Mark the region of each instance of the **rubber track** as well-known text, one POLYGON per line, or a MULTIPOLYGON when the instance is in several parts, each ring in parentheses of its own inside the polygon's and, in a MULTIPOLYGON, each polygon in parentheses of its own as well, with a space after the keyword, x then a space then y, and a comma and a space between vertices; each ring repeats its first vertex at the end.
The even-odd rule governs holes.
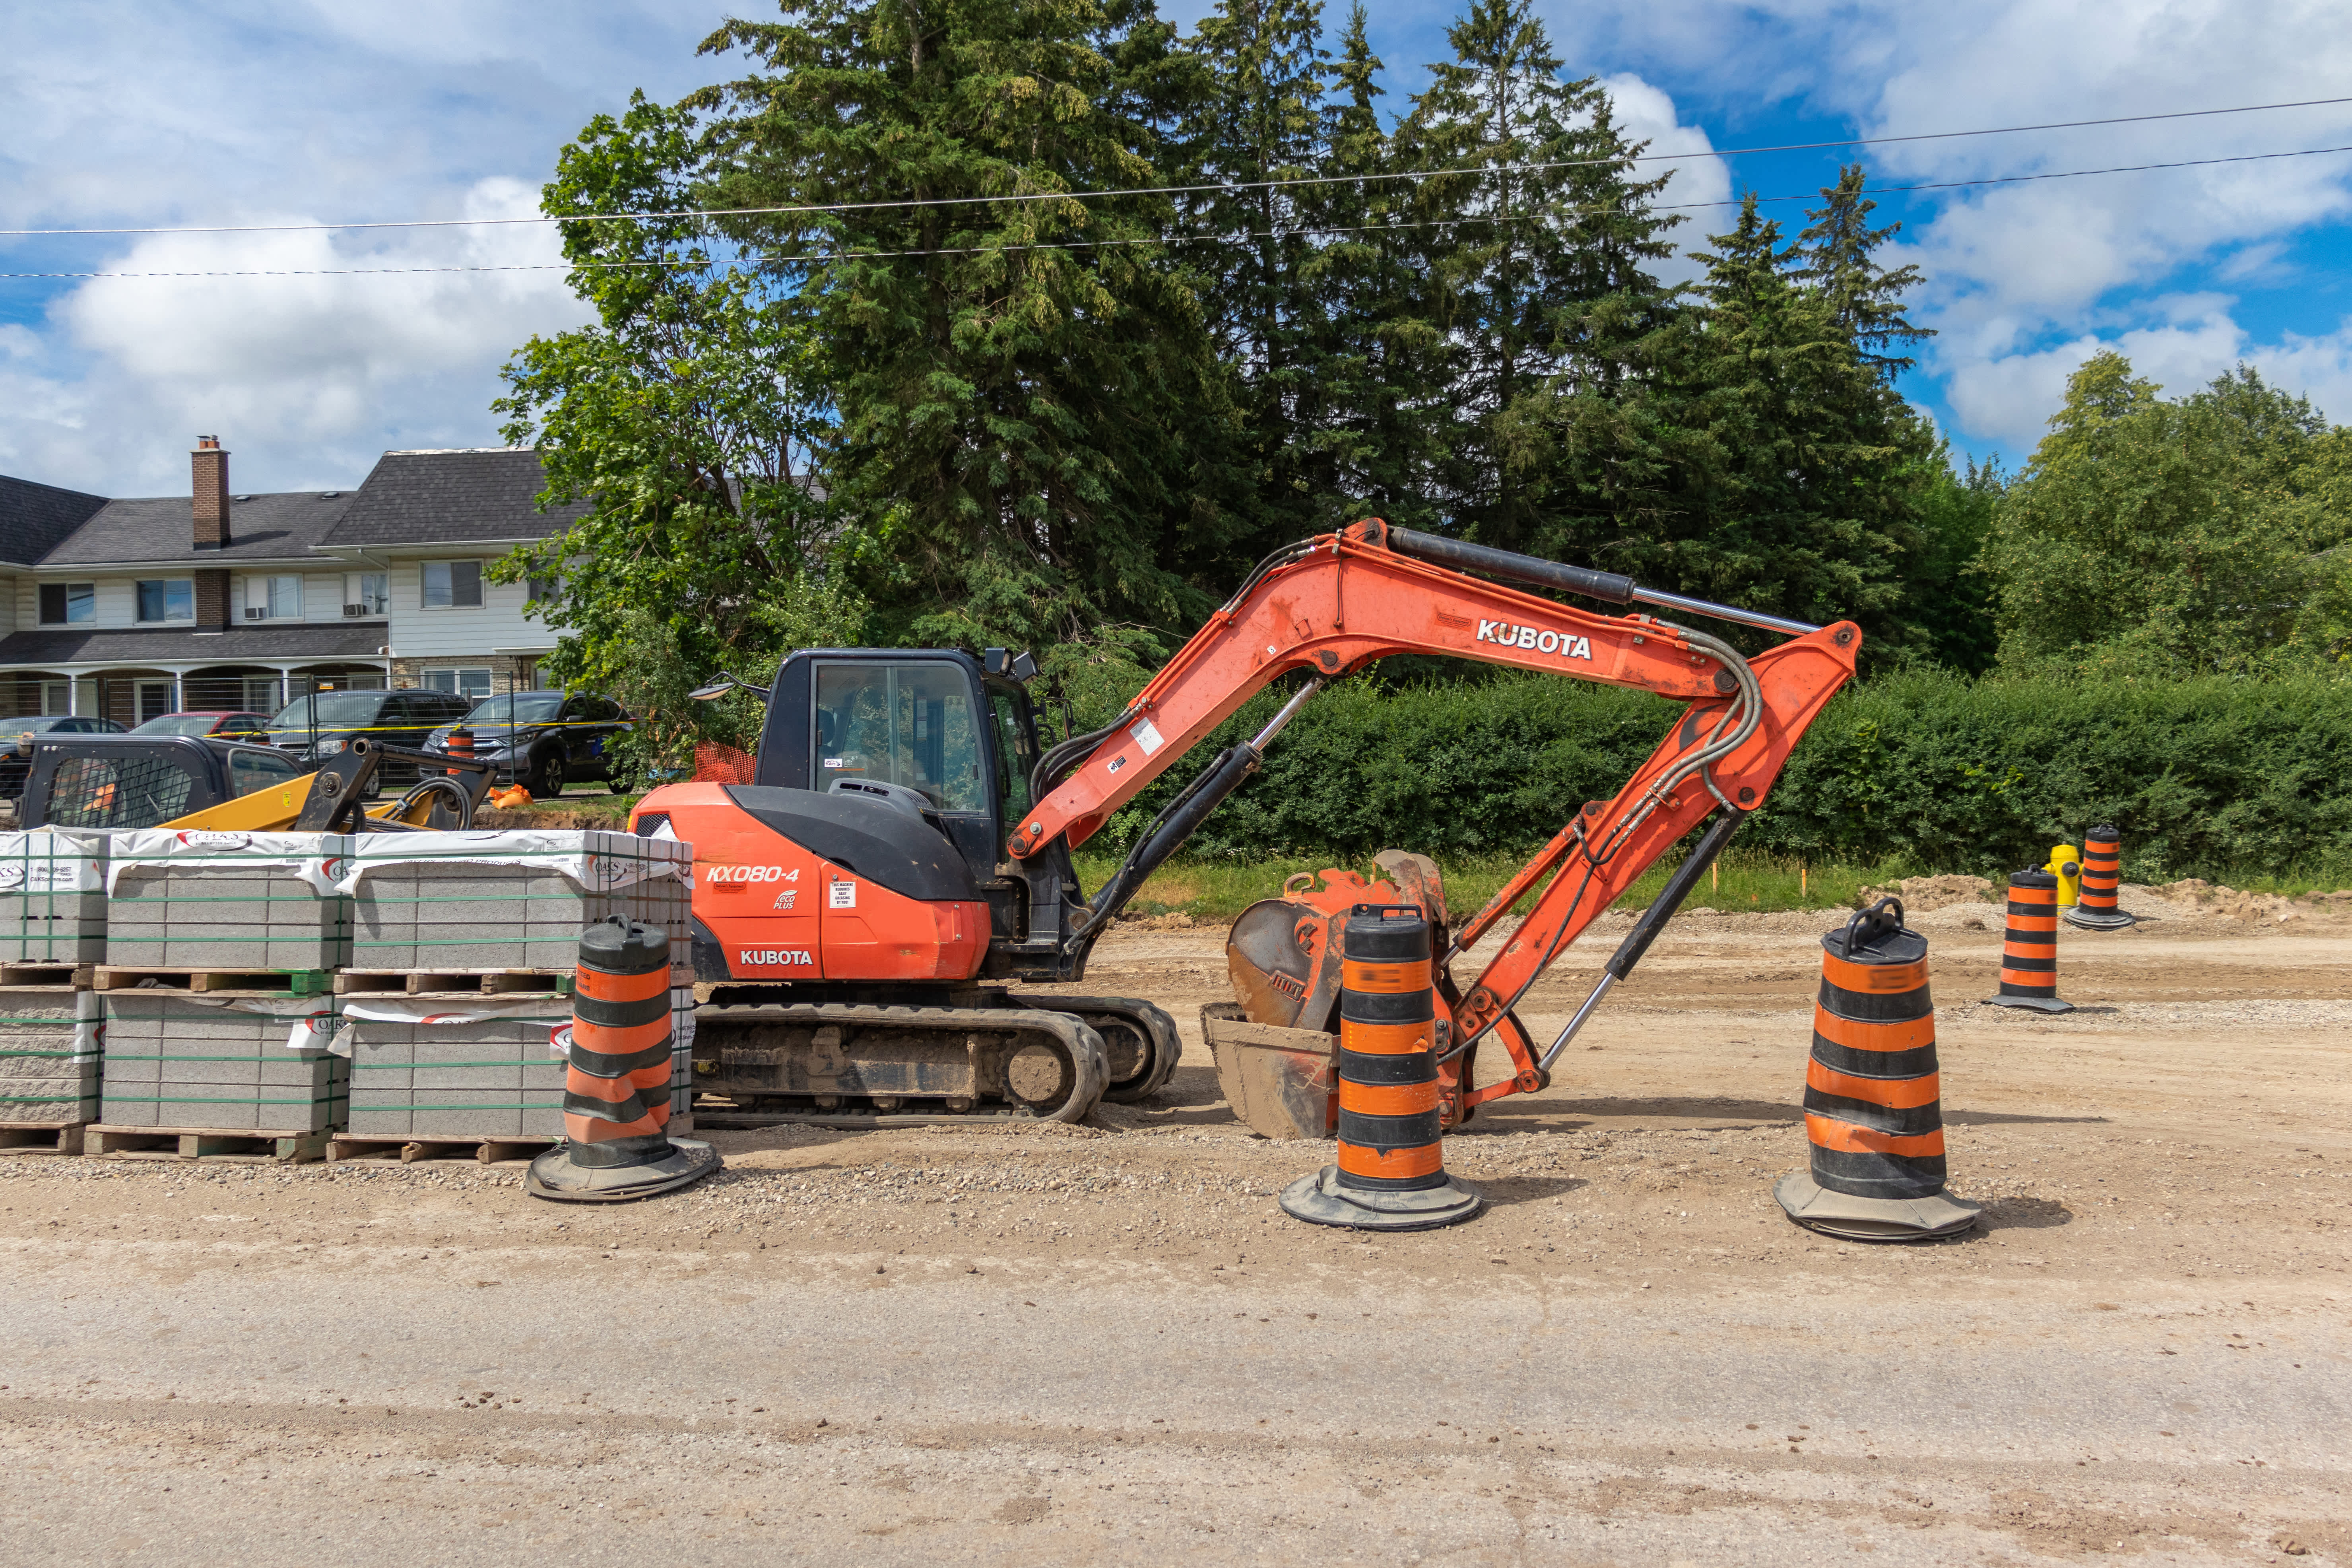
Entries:
MULTIPOLYGON (((961 1056, 964 1035, 974 1030, 1049 1034, 1067 1050, 1078 1080, 1060 1108, 1036 1119, 1078 1123, 1099 1103, 1108 1081, 1107 1054, 1098 1035, 1080 1019, 1066 1014, 1024 1008, 984 1008, 865 1006, 839 1004, 814 1004, 797 1005, 704 1005, 697 1009, 698 1032, 706 1018, 711 1025, 770 1023, 859 1025, 906 1030, 931 1029, 951 1038, 941 1042, 961 1056)), ((971 1113, 940 1112, 927 1121, 986 1120, 1002 1112, 982 1111, 977 1105, 971 1113)), ((779 1112, 776 1121, 824 1122, 824 1112, 779 1112)))
POLYGON ((1115 1103, 1135 1103, 1157 1092, 1172 1076, 1181 1054, 1181 1038, 1173 1018, 1154 1004, 1137 998, 1111 996, 1074 996, 1055 994, 1019 994, 1013 998, 1025 1007, 1074 1014, 1106 1013, 1120 1016, 1141 1026, 1151 1043, 1152 1058, 1144 1071, 1128 1084, 1106 1089, 1104 1098, 1115 1103))

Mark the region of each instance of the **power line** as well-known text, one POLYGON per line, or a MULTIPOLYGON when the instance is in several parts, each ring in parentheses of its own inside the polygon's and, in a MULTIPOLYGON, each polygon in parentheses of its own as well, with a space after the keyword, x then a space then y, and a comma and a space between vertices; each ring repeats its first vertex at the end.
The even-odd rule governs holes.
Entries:
MULTIPOLYGON (((1300 226, 1282 229, 885 251, 847 250, 753 258, 738 258, 362 268, 149 271, 0 271, 0 279, 165 279, 424 274, 799 266, 825 261, 966 256, 1199 243, 1234 243, 1262 238, 1392 232, 1478 222, 1511 222, 1600 215, 1614 208, 1590 206, 1525 214, 1342 226, 1300 226)), ((2336 147, 1869 188, 1862 194, 1874 195, 1967 188, 2352 153, 2352 144, 2336 147)), ((1656 214, 1744 205, 1745 198, 1655 205, 1643 209, 1656 214)), ((1818 192, 1754 197, 1760 204, 1814 200, 1818 192)))
POLYGON ((466 227, 610 221, 638 222, 780 216, 814 216, 866 211, 1269 190, 1360 182, 1420 179, 1494 173, 1538 173, 1564 168, 1666 162, 1902 143, 2240 114, 2352 103, 2349 97, 2034 124, 1634 156, 1563 160, 1465 169, 1435 169, 1111 190, 1051 192, 677 211, 317 223, 127 227, 0 229, 0 238, 335 231, 398 228, 466 227))

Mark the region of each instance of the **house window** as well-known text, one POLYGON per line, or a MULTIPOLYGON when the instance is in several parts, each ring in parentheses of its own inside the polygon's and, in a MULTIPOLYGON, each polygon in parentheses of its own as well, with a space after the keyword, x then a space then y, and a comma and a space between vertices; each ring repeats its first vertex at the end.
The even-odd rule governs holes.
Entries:
POLYGON ((556 595, 556 586, 551 579, 541 577, 526 578, 527 603, 537 604, 554 598, 556 595))
POLYGON ((477 560, 423 563, 422 605, 426 608, 479 607, 482 603, 481 563, 477 560))
POLYGON ((192 579, 170 579, 166 580, 139 580, 136 584, 137 617, 142 624, 189 620, 194 619, 194 592, 192 579))
POLYGON ((135 692, 137 721, 142 723, 173 712, 173 683, 168 680, 142 680, 136 683, 135 692))
POLYGON ((428 668, 422 673, 427 689, 461 695, 476 700, 491 694, 491 671, 486 668, 428 668))
POLYGON ((247 710, 268 715, 274 715, 283 704, 279 677, 246 677, 244 680, 244 706, 247 710))
POLYGON ((346 580, 346 614, 372 616, 388 615, 388 576, 382 573, 351 574, 346 580))
POLYGON ((301 579, 299 575, 252 576, 247 579, 246 601, 248 619, 300 618, 302 613, 301 579))
POLYGON ((95 584, 90 583, 42 584, 39 587, 40 621, 45 625, 89 624, 95 621, 95 584))

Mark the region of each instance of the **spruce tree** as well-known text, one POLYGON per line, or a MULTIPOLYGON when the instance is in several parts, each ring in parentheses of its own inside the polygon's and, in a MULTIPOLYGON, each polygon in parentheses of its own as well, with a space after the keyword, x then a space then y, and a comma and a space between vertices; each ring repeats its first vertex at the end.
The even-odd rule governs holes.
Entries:
POLYGON ((1632 148, 1617 131, 1595 79, 1566 77, 1531 0, 1475 0, 1447 32, 1456 58, 1432 66, 1433 85, 1418 98, 1399 139, 1403 160, 1443 172, 1421 183, 1418 213, 1430 318, 1454 346, 1449 389, 1458 417, 1444 466, 1444 502, 1462 532, 1505 547, 1535 548, 1548 537, 1547 476, 1508 460, 1507 426, 1514 405, 1568 374, 1622 376, 1627 344, 1645 335, 1664 299, 1644 268, 1667 252, 1649 204, 1664 181, 1632 181, 1632 148))
POLYGON ((1181 627, 1212 605, 1226 571, 1232 523, 1216 503, 1232 419, 1199 300, 1160 249, 1171 215, 1165 198, 990 200, 1163 184, 1161 113, 1171 91, 1170 35, 1145 3, 1069 0, 818 0, 775 23, 728 22, 703 47, 748 55, 753 69, 688 100, 719 117, 707 140, 718 205, 839 208, 735 220, 814 321, 836 391, 841 421, 825 471, 835 498, 858 523, 862 558, 889 631, 928 642, 1074 636, 1106 616, 1181 627))
POLYGON ((1417 232, 1404 227, 1416 201, 1409 182, 1384 177, 1396 172, 1391 140, 1381 121, 1377 75, 1384 67, 1370 47, 1363 5, 1353 3, 1332 71, 1335 92, 1323 110, 1321 183, 1301 187, 1296 197, 1302 218, 1318 230, 1319 244, 1307 260, 1301 309, 1312 320, 1305 353, 1318 417, 1297 436, 1312 455, 1307 469, 1317 482, 1318 527, 1337 526, 1370 514, 1423 531, 1440 526, 1433 461, 1453 416, 1444 381, 1448 349, 1441 331, 1416 304, 1421 292, 1417 232))
POLYGON ((1237 460, 1245 466, 1249 531, 1264 548, 1312 531, 1316 491, 1331 479, 1307 436, 1323 419, 1308 345, 1317 332, 1319 301, 1306 282, 1320 242, 1304 230, 1297 186, 1324 162, 1320 103, 1325 89, 1319 0, 1221 0, 1189 43, 1202 80, 1183 130, 1187 182, 1215 186, 1181 202, 1181 228, 1211 237, 1184 247, 1202 290, 1211 331, 1231 376, 1243 434, 1237 460))
POLYGON ((1872 253, 1901 233, 1900 221, 1873 229, 1868 219, 1878 205, 1864 196, 1864 174, 1861 165, 1846 165, 1836 186, 1821 188, 1825 205, 1808 212, 1812 222, 1800 233, 1799 276, 1829 303, 1833 320, 1856 347, 1857 353, 1889 380, 1916 363, 1901 352, 1936 334, 1910 324, 1900 296, 1921 280, 1917 268, 1909 265, 1889 271, 1878 266, 1872 253))

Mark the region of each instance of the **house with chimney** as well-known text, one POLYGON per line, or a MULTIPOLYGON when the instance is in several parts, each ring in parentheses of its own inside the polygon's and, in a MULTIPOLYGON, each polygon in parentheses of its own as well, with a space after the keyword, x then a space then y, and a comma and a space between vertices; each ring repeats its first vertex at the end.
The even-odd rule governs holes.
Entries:
POLYGON ((386 452, 357 488, 287 493, 238 493, 230 479, 229 453, 215 437, 200 437, 192 454, 191 498, 109 499, 0 475, 0 718, 63 713, 97 714, 129 726, 176 710, 271 711, 314 690, 421 686, 480 697, 538 685, 538 661, 554 648, 551 633, 532 615, 535 584, 491 583, 487 568, 502 554, 569 524, 583 508, 541 513, 534 503, 545 479, 536 450, 503 448, 386 452))

